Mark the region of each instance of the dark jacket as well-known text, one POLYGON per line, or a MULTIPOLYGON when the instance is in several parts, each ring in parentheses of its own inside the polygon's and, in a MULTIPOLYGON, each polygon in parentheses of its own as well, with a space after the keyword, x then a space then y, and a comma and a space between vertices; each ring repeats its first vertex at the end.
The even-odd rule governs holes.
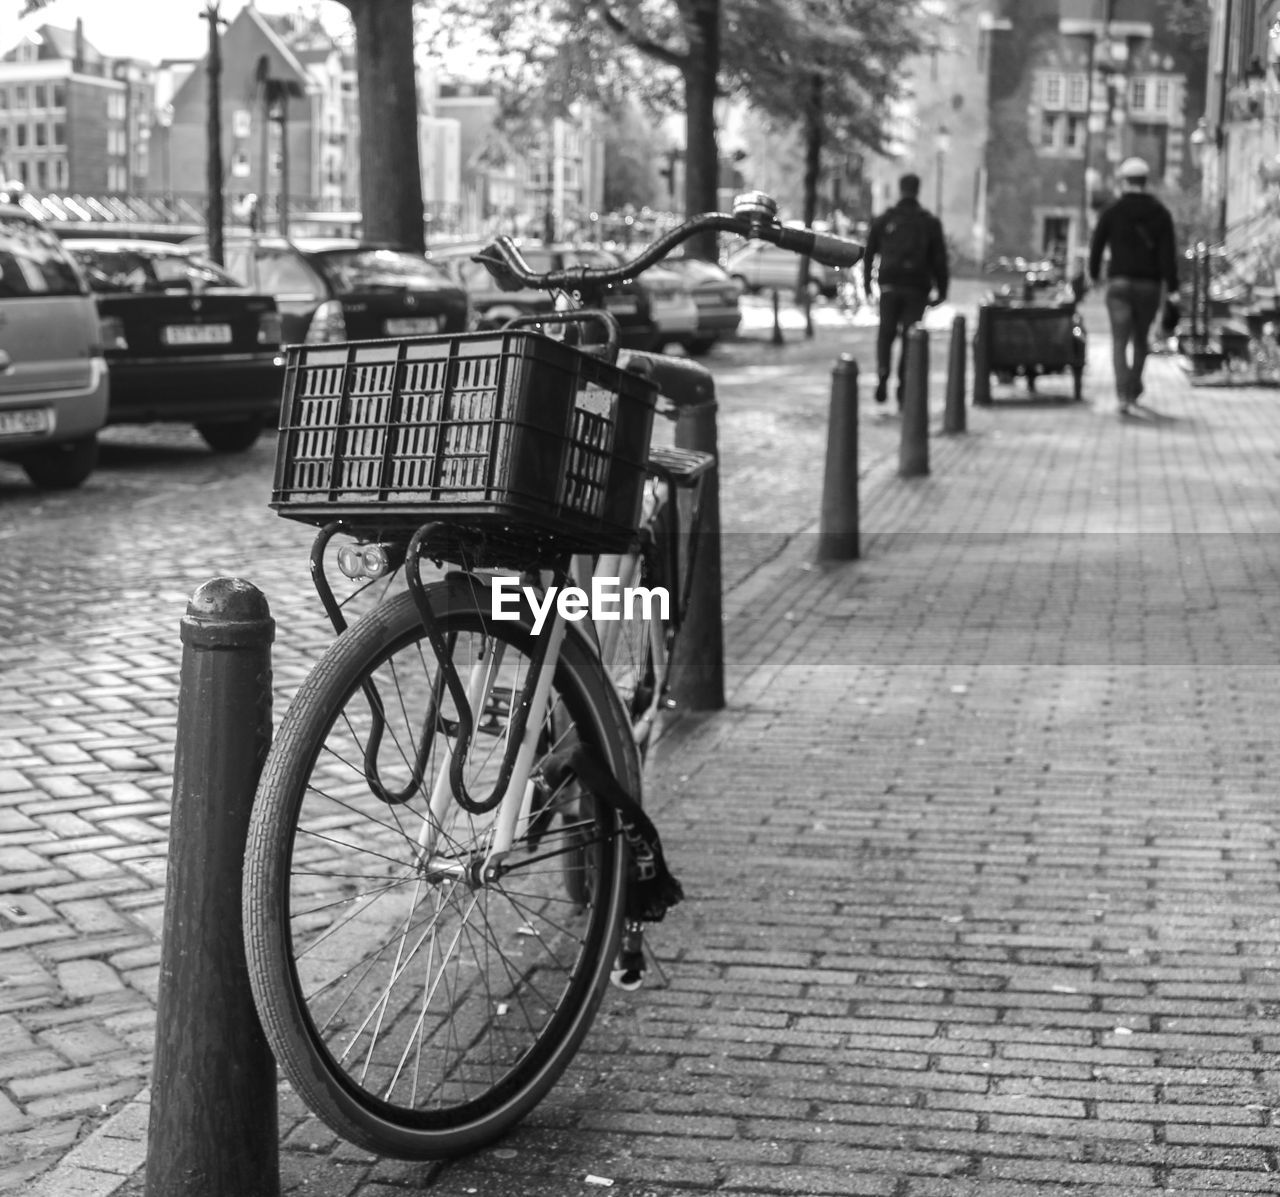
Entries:
POLYGON ((1170 212, 1158 199, 1146 192, 1127 192, 1101 212, 1092 235, 1089 256, 1089 278, 1096 282, 1099 278, 1104 247, 1109 247, 1110 254, 1107 278, 1123 277, 1163 281, 1171 292, 1178 289, 1178 270, 1174 226, 1170 212))
POLYGON ((915 197, 903 197, 894 205, 871 221, 864 253, 864 281, 868 289, 871 284, 873 260, 879 256, 883 244, 886 225, 905 210, 923 214, 927 241, 924 257, 925 268, 907 272, 885 269, 883 262, 879 272, 879 285, 914 287, 927 292, 932 288, 936 289, 939 301, 946 299, 949 283, 948 255, 941 222, 936 216, 924 209, 915 197))

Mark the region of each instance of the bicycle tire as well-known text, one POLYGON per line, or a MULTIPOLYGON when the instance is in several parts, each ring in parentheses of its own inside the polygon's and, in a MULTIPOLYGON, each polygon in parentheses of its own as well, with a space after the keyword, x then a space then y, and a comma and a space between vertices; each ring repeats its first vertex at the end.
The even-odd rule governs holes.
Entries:
MULTIPOLYGON (((393 807, 376 798, 363 778, 371 705, 362 686, 376 678, 389 728, 376 759, 389 772, 397 758, 403 772, 438 669, 410 594, 399 594, 361 619, 333 643, 297 692, 264 766, 248 838, 244 884, 246 953, 257 1010, 283 1072, 306 1105, 342 1138, 377 1154, 407 1159, 449 1159, 499 1138, 535 1106, 568 1065, 590 1026, 608 982, 623 919, 627 855, 613 810, 569 782, 531 807, 513 856, 515 866, 499 883, 479 884, 471 869, 481 857, 493 817, 468 815, 451 799, 449 837, 426 867, 415 866, 411 814, 426 803, 421 794, 393 807), (584 872, 570 897, 559 853, 584 872), (463 874, 444 876, 441 860, 463 874)), ((590 644, 571 627, 562 648, 541 750, 577 736, 597 750, 629 792, 639 795, 639 764, 624 714, 590 644)), ((456 656, 474 641, 504 645, 503 661, 526 666, 533 637, 527 621, 496 623, 457 578, 427 587, 433 610, 456 656)), ((477 720, 473 795, 497 766, 492 749, 510 711, 506 686, 477 720)), ((449 738, 447 698, 430 719, 449 738)))

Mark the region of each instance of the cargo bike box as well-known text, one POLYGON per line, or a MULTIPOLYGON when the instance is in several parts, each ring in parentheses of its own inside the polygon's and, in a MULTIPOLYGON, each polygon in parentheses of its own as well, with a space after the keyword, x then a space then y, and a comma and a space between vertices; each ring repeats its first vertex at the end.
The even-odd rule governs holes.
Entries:
POLYGON ((1028 390, 1035 393, 1037 376, 1068 371, 1072 376, 1074 401, 1082 399, 1082 381, 1086 351, 1086 334, 1074 304, 995 303, 980 305, 974 344, 974 402, 982 405, 991 403, 991 375, 995 374, 999 381, 1007 383, 1020 374, 1026 378, 1028 390))

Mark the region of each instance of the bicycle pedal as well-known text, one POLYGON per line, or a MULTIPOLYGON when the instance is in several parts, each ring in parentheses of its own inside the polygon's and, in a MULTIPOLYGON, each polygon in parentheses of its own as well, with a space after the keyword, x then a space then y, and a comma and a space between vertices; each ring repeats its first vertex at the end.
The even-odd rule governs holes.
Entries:
POLYGON ((611 971, 611 982, 615 987, 627 992, 633 992, 639 990, 643 984, 644 975, 642 970, 620 968, 611 971))

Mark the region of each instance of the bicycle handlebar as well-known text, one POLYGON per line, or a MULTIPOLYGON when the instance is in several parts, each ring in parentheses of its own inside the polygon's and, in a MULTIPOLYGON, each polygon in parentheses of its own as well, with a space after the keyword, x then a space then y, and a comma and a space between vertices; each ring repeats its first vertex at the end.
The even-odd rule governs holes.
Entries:
POLYGON ((777 203, 764 193, 752 192, 736 197, 733 214, 713 212, 694 216, 654 242, 634 258, 615 267, 577 267, 558 271, 536 272, 529 267, 512 238, 502 235, 471 259, 484 265, 502 290, 516 290, 525 287, 545 290, 574 289, 589 285, 606 286, 632 279, 667 256, 671 250, 698 233, 710 230, 732 232, 748 239, 763 240, 831 267, 852 267, 862 260, 864 245, 854 240, 801 227, 786 226, 777 220, 777 203))

